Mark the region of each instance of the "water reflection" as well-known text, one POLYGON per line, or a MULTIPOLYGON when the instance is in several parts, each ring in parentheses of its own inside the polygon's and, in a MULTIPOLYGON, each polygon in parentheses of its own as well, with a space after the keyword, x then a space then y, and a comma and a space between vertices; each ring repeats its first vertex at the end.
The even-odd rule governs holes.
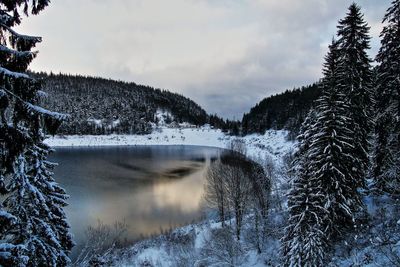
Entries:
POLYGON ((128 237, 134 239, 143 236, 159 233, 160 229, 164 229, 196 220, 201 216, 201 201, 203 193, 203 184, 206 167, 210 160, 218 156, 220 150, 211 148, 183 146, 153 146, 149 147, 119 147, 97 148, 59 148, 51 159, 59 164, 55 171, 56 180, 63 185, 71 197, 69 201, 70 205, 66 210, 76 241, 82 243, 84 236, 84 232, 89 225, 94 225, 98 219, 107 224, 112 224, 118 220, 124 220, 128 225, 128 237))

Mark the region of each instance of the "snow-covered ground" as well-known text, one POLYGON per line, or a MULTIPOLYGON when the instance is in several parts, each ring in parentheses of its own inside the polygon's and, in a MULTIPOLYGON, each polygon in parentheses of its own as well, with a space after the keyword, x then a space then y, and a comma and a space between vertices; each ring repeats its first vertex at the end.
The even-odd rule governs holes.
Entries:
MULTIPOLYGON (((59 136, 51 137, 45 140, 47 144, 53 147, 84 147, 107 146, 127 146, 150 145, 181 145, 204 146, 222 148, 226 148, 231 140, 238 138, 224 134, 220 129, 213 129, 209 126, 205 126, 197 128, 192 126, 184 128, 173 128, 165 126, 156 129, 153 133, 146 135, 83 135, 59 136)), ((269 130, 264 135, 254 134, 240 138, 246 143, 247 151, 248 156, 254 158, 264 158, 267 154, 278 163, 283 155, 290 151, 294 143, 286 141, 287 131, 281 130, 269 130)))
MULTIPOLYGON (((114 266, 143 266, 160 267, 191 266, 236 266, 240 267, 251 266, 257 267, 266 266, 280 266, 279 243, 280 234, 273 234, 277 228, 283 229, 284 223, 282 216, 279 212, 271 210, 269 222, 270 226, 268 236, 263 245, 262 252, 258 253, 246 237, 254 229, 249 226, 251 222, 244 223, 244 239, 238 242, 235 238, 221 239, 215 233, 222 230, 221 223, 210 220, 179 228, 171 232, 152 239, 141 241, 127 248, 114 250, 100 258, 107 264, 114 266), (237 244, 241 244, 239 250, 235 250, 237 244), (208 265, 211 260, 214 264, 208 265)), ((397 221, 400 213, 399 206, 386 196, 379 197, 368 197, 364 200, 368 206, 369 217, 367 224, 346 234, 341 241, 337 242, 332 251, 328 252, 331 257, 327 267, 379 267, 400 266, 400 222, 397 221)))
POLYGON ((114 251, 102 259, 108 264, 115 266, 122 266, 126 267, 137 266, 167 267, 186 266, 227 266, 248 267, 246 266, 260 267, 267 266, 266 263, 277 263, 278 248, 277 244, 271 244, 271 246, 266 248, 264 252, 260 254, 245 241, 241 242, 234 238, 226 240, 215 240, 215 232, 223 230, 221 223, 210 220, 201 223, 189 225, 185 227, 178 228, 170 233, 151 239, 142 241, 128 248, 114 251), (235 245, 240 244, 241 248, 235 251, 235 245), (226 255, 224 249, 230 250, 226 255), (269 259, 275 258, 274 261, 269 259))

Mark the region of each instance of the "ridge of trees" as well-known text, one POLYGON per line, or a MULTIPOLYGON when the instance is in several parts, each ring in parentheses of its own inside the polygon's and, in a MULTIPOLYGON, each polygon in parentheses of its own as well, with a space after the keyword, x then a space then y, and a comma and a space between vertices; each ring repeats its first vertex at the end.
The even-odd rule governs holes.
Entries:
POLYGON ((61 125, 59 134, 107 134, 111 133, 124 134, 146 134, 151 132, 158 120, 156 113, 159 110, 169 113, 165 119, 165 123, 179 123, 186 122, 198 126, 208 124, 212 126, 234 134, 239 134, 239 123, 235 121, 225 120, 214 114, 207 114, 205 110, 192 100, 179 94, 164 90, 129 82, 117 81, 108 79, 78 75, 57 74, 40 72, 32 75, 44 81, 44 91, 51 97, 43 99, 43 105, 49 109, 56 108, 71 115, 68 121, 61 125))
POLYGON ((314 101, 322 94, 317 82, 314 84, 297 88, 267 97, 255 105, 248 113, 244 114, 242 121, 243 134, 259 133, 263 135, 267 129, 286 129, 290 131, 290 139, 294 139, 299 132, 302 123, 310 110, 314 105, 314 101))

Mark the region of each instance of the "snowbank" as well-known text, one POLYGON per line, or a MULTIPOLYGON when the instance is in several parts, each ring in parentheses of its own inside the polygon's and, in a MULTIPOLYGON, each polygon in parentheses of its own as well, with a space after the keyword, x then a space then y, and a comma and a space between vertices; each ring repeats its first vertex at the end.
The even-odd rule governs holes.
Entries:
POLYGON ((45 142, 50 146, 61 147, 87 146, 91 147, 96 146, 124 146, 147 145, 191 145, 200 146, 225 147, 230 138, 229 136, 225 136, 221 131, 207 128, 194 128, 196 129, 188 128, 183 129, 173 128, 165 128, 156 129, 153 133, 145 135, 82 135, 84 136, 76 135, 72 135, 63 137, 57 136, 48 138, 45 142))
MULTIPOLYGON (((146 135, 86 135, 82 136, 78 135, 64 136, 57 136, 46 139, 45 143, 53 147, 84 147, 107 146, 126 146, 149 145, 181 145, 204 146, 222 148, 226 148, 229 143, 232 139, 237 138, 225 134, 220 130, 205 126, 198 128, 174 128, 164 127, 156 129, 153 133, 146 135)), ((268 130, 264 135, 254 134, 246 136, 241 138, 246 144, 248 156, 252 158, 264 158, 267 154, 275 160, 279 162, 283 155, 292 149, 294 143, 286 141, 287 131, 281 130, 268 130)))

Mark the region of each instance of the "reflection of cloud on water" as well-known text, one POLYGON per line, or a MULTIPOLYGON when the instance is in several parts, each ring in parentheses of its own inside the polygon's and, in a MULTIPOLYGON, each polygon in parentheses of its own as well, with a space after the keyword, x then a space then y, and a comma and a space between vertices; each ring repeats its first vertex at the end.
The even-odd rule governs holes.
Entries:
POLYGON ((189 223, 201 217, 201 207, 203 192, 203 180, 205 169, 211 158, 220 152, 214 149, 193 147, 134 148, 126 149, 114 148, 85 150, 79 149, 75 150, 71 149, 62 151, 56 155, 55 160, 61 164, 56 170, 56 177, 66 188, 71 197, 66 211, 77 243, 81 243, 85 238, 84 233, 89 225, 96 225, 98 218, 105 224, 111 225, 117 221, 125 220, 129 227, 128 232, 128 239, 160 233, 160 229, 167 229, 189 223))
POLYGON ((100 218, 105 224, 111 224, 117 221, 125 220, 129 225, 128 231, 131 238, 135 238, 141 235, 148 235, 160 232, 160 229, 168 229, 175 226, 189 223, 200 216, 201 201, 203 194, 203 177, 205 169, 204 167, 182 179, 166 179, 156 180, 140 190, 135 190, 135 193, 111 194, 103 195, 98 199, 90 202, 84 209, 90 210, 90 220, 93 222, 100 218))
POLYGON ((155 199, 157 206, 161 208, 165 208, 169 206, 179 207, 184 212, 191 212, 198 209, 203 193, 203 188, 201 178, 203 175, 203 170, 192 174, 184 179, 179 180, 172 183, 155 183, 152 188, 155 199))

